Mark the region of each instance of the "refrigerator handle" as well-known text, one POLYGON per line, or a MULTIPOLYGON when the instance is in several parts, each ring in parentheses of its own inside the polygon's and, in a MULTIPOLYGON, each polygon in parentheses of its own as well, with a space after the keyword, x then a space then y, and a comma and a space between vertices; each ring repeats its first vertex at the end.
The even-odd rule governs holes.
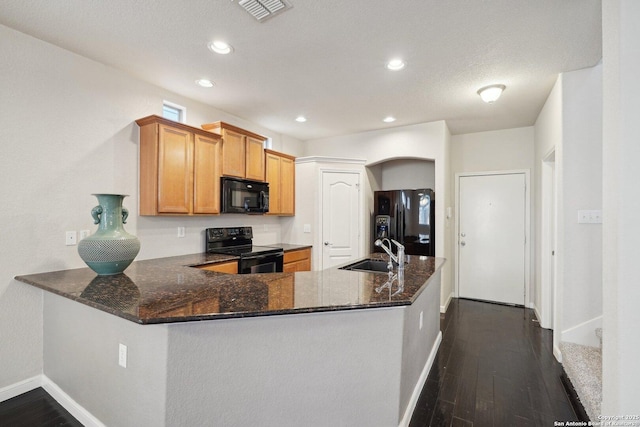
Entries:
POLYGON ((403 240, 404 216, 405 214, 404 209, 404 205, 399 203, 396 207, 397 216, 396 227, 396 231, 395 240, 396 240, 401 243, 404 244, 403 240))

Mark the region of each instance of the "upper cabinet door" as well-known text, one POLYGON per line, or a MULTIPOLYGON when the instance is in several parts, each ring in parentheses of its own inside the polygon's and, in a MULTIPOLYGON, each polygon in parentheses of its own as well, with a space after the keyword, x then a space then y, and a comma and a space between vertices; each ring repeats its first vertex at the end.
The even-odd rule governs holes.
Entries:
POLYGON ((160 124, 159 128, 158 153, 158 203, 157 207, 158 213, 187 213, 191 212, 192 194, 192 134, 184 130, 160 124))
POLYGON ((270 204, 269 209, 269 215, 295 215, 295 157, 268 149, 265 150, 266 156, 266 168, 265 173, 266 179, 269 184, 270 197, 269 199, 270 204))
POLYGON ((279 156, 270 152, 266 154, 266 180, 269 184, 269 214, 276 215, 281 213, 281 203, 280 184, 281 166, 280 156, 279 156))
POLYGON ((222 175, 243 178, 259 181, 265 181, 265 165, 264 142, 266 138, 260 135, 224 122, 219 121, 213 123, 203 124, 202 128, 208 131, 221 135, 223 138, 223 158, 222 175))
POLYGON ((221 150, 222 140, 220 136, 212 133, 154 115, 135 121, 140 127, 139 154, 139 215, 174 215, 215 214, 219 213, 221 161, 221 150))
POLYGON ((223 150, 223 160, 222 173, 226 176, 232 176, 241 178, 245 178, 245 155, 246 151, 245 146, 245 136, 233 130, 228 129, 224 129, 222 133, 223 141, 222 152, 223 150))
POLYGON ((196 134, 194 137, 194 188, 193 213, 198 214, 216 214, 220 213, 220 186, 221 164, 221 140, 210 138, 196 134))
POLYGON ((282 157, 280 165, 280 176, 281 186, 280 201, 281 199, 280 208, 280 213, 283 215, 295 215, 295 163, 294 159, 287 157, 282 157))
POLYGON ((259 181, 265 181, 265 164, 264 143, 264 139, 258 139, 247 135, 246 140, 246 164, 245 168, 246 174, 246 178, 259 181))

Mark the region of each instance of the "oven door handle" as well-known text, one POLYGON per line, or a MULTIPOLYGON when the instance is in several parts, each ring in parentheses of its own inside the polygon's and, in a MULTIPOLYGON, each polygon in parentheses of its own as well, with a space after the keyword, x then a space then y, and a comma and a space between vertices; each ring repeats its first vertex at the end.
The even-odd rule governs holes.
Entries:
POLYGON ((247 256, 242 258, 241 261, 246 260, 258 260, 267 258, 272 257, 279 257, 283 256, 284 252, 277 252, 279 253, 275 253, 260 255, 247 256))

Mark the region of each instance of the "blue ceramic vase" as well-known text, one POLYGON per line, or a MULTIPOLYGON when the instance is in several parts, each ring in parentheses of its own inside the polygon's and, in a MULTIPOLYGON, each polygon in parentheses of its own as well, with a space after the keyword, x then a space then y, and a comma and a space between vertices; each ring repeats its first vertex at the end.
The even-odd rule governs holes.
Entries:
POLYGON ((92 235, 80 241, 78 248, 78 253, 85 263, 99 275, 112 275, 121 273, 130 265, 137 255, 140 249, 140 242, 135 236, 126 232, 123 227, 128 215, 128 210, 122 206, 125 195, 109 194, 92 194, 98 198, 99 205, 93 208, 91 212, 95 224, 99 224, 98 230, 92 235))

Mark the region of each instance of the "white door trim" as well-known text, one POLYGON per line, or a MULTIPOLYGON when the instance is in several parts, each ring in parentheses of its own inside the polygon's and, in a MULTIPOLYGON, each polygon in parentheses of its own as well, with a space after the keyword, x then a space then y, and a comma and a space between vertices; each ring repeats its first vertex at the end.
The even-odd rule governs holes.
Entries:
POLYGON ((555 171, 555 147, 543 157, 541 164, 541 227, 540 234, 541 238, 540 263, 540 305, 538 313, 541 327, 549 329, 555 329, 555 287, 557 283, 557 277, 556 256, 552 256, 552 251, 557 251, 554 243, 557 236, 557 193, 555 171))
POLYGON ((499 175, 516 174, 524 174, 525 180, 525 265, 525 277, 524 302, 526 307, 532 307, 532 303, 530 298, 531 292, 531 249, 532 245, 531 232, 531 196, 530 173, 530 169, 520 169, 518 170, 509 170, 457 173, 455 175, 455 235, 453 243, 455 264, 454 272, 454 286, 455 298, 459 297, 459 226, 460 214, 459 210, 460 202, 460 177, 499 175))

